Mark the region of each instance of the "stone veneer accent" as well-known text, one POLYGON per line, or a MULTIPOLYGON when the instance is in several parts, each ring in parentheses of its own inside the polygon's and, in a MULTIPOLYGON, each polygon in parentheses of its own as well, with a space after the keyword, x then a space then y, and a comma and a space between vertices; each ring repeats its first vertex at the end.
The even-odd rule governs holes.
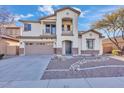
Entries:
POLYGON ((78 48, 72 48, 72 54, 78 54, 78 48))
POLYGON ((98 55, 99 54, 99 50, 81 50, 81 54, 85 54, 98 55))
POLYGON ((56 48, 54 49, 55 53, 56 54, 62 54, 62 48, 56 48))
POLYGON ((24 54, 24 48, 19 48, 19 54, 24 54))

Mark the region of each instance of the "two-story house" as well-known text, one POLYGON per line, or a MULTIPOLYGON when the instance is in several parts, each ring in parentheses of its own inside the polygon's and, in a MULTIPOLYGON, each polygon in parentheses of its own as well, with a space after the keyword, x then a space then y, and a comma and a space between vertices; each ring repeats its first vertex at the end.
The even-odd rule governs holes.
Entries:
POLYGON ((20 54, 23 55, 42 54, 53 54, 68 55, 93 54, 102 54, 102 34, 94 30, 84 31, 78 31, 78 18, 80 14, 80 11, 74 9, 69 7, 66 7, 55 11, 53 15, 45 16, 47 17, 42 17, 40 20, 36 21, 21 20, 19 21, 23 23, 23 29, 21 30, 20 45, 20 54))

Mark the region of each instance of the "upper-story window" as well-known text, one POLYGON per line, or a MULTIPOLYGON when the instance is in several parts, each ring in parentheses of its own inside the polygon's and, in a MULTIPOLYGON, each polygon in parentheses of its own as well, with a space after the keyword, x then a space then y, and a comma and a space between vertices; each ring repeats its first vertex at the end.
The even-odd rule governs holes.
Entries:
POLYGON ((46 33, 50 33, 50 25, 48 23, 46 26, 46 33))
POLYGON ((56 25, 54 24, 46 24, 46 29, 45 33, 51 34, 55 34, 56 32, 56 25))
POLYGON ((51 24, 51 33, 54 34, 56 33, 56 25, 55 24, 51 24))
POLYGON ((31 31, 31 24, 24 24, 24 31, 31 31))
POLYGON ((67 31, 70 31, 71 29, 70 25, 67 25, 67 31))
POLYGON ((62 31, 64 31, 64 25, 62 25, 62 31))
POLYGON ((94 43, 95 39, 88 39, 86 40, 87 48, 88 49, 94 49, 94 48, 95 44, 94 46, 95 42, 94 43))
POLYGON ((13 30, 11 29, 10 28, 9 35, 13 35, 13 30))

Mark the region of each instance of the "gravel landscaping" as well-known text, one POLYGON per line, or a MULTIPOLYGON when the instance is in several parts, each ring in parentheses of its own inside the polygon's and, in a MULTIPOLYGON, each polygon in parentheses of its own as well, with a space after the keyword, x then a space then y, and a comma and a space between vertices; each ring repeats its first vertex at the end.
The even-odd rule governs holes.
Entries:
POLYGON ((79 60, 80 59, 72 58, 71 59, 67 59, 63 61, 64 60, 55 60, 57 59, 51 60, 52 61, 48 64, 47 69, 47 70, 50 69, 68 69, 71 65, 79 60))
POLYGON ((116 67, 109 68, 105 67, 106 68, 101 68, 89 70, 81 71, 46 71, 43 76, 42 79, 62 79, 77 78, 83 78, 98 77, 117 77, 124 76, 124 68, 118 67, 114 68, 116 67))
POLYGON ((124 65, 124 62, 122 61, 110 58, 110 59, 104 62, 91 62, 80 65, 81 68, 85 68, 92 67, 101 66, 114 65, 124 65))
MULTIPOLYGON (((96 77, 115 77, 124 76, 124 61, 121 61, 116 59, 110 58, 107 60, 101 61, 103 60, 99 61, 92 61, 95 60, 91 57, 87 58, 87 60, 91 60, 87 62, 82 64, 83 63, 79 64, 79 70, 73 71, 74 70, 70 70, 70 67, 74 64, 81 60, 83 60, 83 57, 79 57, 67 58, 64 57, 64 59, 60 58, 55 58, 51 59, 51 61, 48 65, 42 77, 40 78, 43 79, 56 79, 73 78, 79 78, 96 77)), ((107 56, 106 59, 108 58, 107 56)), ((86 60, 86 57, 85 58, 86 60)))

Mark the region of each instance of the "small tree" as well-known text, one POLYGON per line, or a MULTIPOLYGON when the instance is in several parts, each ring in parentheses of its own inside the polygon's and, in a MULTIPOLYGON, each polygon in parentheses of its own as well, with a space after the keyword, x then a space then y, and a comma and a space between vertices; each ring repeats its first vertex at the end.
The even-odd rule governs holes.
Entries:
POLYGON ((124 8, 121 8, 117 10, 118 18, 118 23, 119 25, 118 26, 121 32, 122 32, 121 36, 122 34, 122 38, 124 41, 124 8))
POLYGON ((119 22, 118 13, 114 12, 113 13, 104 15, 102 19, 97 21, 98 22, 93 23, 92 26, 94 29, 98 29, 104 31, 107 36, 112 43, 120 50, 121 50, 121 48, 117 39, 118 36, 120 35, 121 31, 119 26, 121 25, 119 24, 118 20, 119 22))
POLYGON ((14 23, 14 17, 10 11, 7 11, 9 10, 5 7, 0 7, 0 35, 7 33, 6 32, 6 26, 14 23))

